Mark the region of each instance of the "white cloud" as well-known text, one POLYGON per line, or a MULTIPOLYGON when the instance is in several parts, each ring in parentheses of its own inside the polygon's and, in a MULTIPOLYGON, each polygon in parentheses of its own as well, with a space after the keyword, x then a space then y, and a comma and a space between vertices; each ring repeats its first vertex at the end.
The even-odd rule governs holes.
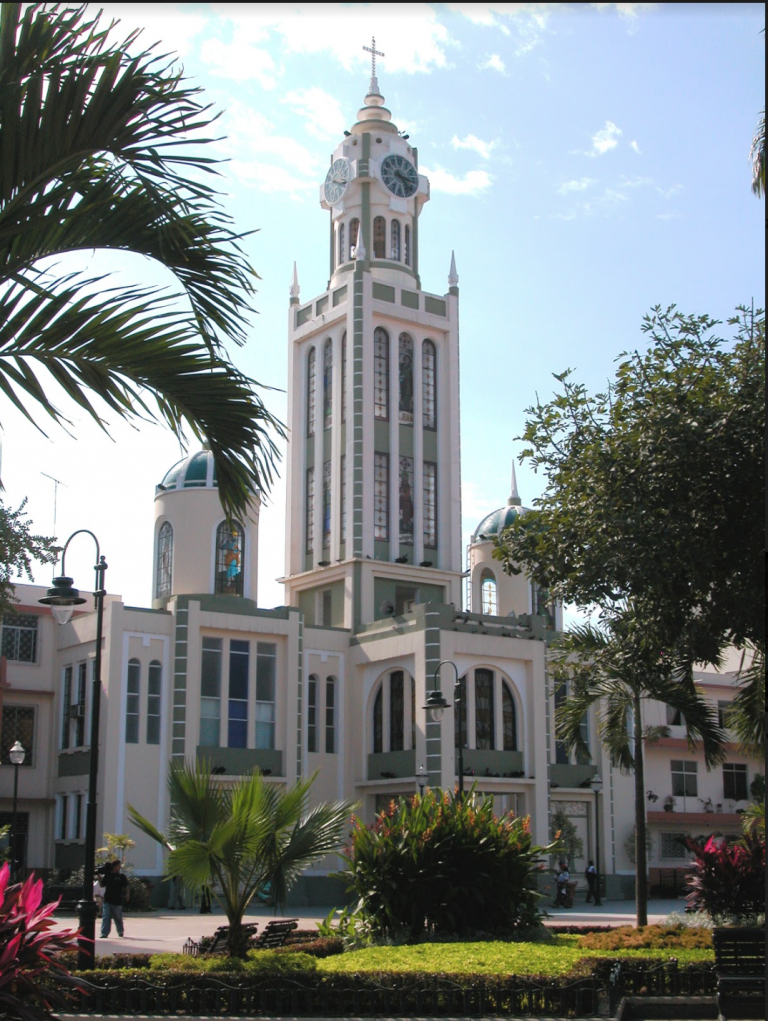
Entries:
POLYGON ((250 40, 235 35, 231 43, 225 43, 219 39, 207 39, 201 48, 201 58, 209 67, 212 74, 236 81, 257 80, 264 90, 273 90, 281 73, 272 56, 267 50, 256 46, 250 40))
POLYGON ((547 28, 550 16, 562 9, 567 9, 569 5, 561 3, 500 3, 496 4, 476 3, 455 3, 446 5, 449 10, 465 17, 474 24, 498 29, 505 35, 513 37, 516 41, 515 55, 520 55, 528 52, 538 45, 547 28))
POLYGON ((655 184, 654 179, 653 178, 640 176, 628 177, 622 175, 619 186, 625 188, 630 188, 647 186, 655 184))
POLYGON ((623 133, 621 129, 611 121, 606 121, 605 127, 595 133, 592 137, 592 147, 586 155, 595 156, 603 155, 616 147, 618 143, 618 139, 623 133))
POLYGON ((668 200, 680 193, 684 190, 684 186, 681 184, 676 184, 666 189, 659 187, 656 189, 663 198, 668 200))
POLYGON ((177 3, 134 4, 130 3, 109 3, 99 6, 104 12, 103 23, 117 18, 121 22, 113 31, 112 38, 121 42, 135 29, 144 29, 133 49, 133 53, 159 42, 157 54, 174 53, 182 57, 188 54, 192 46, 192 40, 205 29, 208 19, 206 15, 193 12, 177 3))
POLYGON ((482 194, 490 187, 492 180, 491 174, 483 170, 469 171, 460 178, 437 164, 432 170, 421 165, 420 171, 429 178, 432 191, 456 195, 465 195, 474 196, 482 194))
POLYGON ((309 133, 321 140, 338 140, 347 124, 337 99, 318 86, 307 88, 300 88, 288 93, 281 101, 291 106, 295 111, 306 119, 306 128, 309 133))
POLYGON ((566 194, 583 191, 591 187, 597 183, 596 180, 588 177, 583 177, 578 180, 572 180, 565 182, 558 187, 558 194, 566 194))
POLYGON ((470 134, 463 140, 454 135, 451 142, 452 147, 457 150, 462 149, 470 150, 475 152, 485 160, 489 159, 492 151, 498 144, 497 141, 486 142, 470 134))
POLYGON ((630 142, 630 146, 637 154, 641 154, 641 151, 638 143, 635 139, 630 142))
POLYGON ((589 5, 597 10, 614 9, 623 17, 632 20, 636 19, 640 15, 654 11, 659 8, 659 3, 633 3, 593 3, 589 5))
POLYGON ((664 213, 656 214, 655 218, 659 220, 666 221, 680 219, 682 214, 678 212, 670 212, 668 213, 664 213))
POLYGON ((491 54, 486 60, 478 64, 478 70, 495 70, 503 75, 506 74, 506 66, 504 62, 498 54, 491 54))
POLYGON ((252 160, 244 161, 233 159, 228 164, 228 169, 235 178, 243 184, 249 187, 257 187, 263 193, 290 193, 295 199, 308 195, 317 190, 317 181, 305 179, 299 177, 274 164, 270 164, 252 160))
POLYGON ((245 160, 253 156, 269 155, 276 157, 293 169, 314 176, 320 171, 322 164, 320 157, 294 138, 273 133, 273 124, 262 114, 241 103, 232 103, 224 115, 223 123, 228 139, 228 147, 245 160))

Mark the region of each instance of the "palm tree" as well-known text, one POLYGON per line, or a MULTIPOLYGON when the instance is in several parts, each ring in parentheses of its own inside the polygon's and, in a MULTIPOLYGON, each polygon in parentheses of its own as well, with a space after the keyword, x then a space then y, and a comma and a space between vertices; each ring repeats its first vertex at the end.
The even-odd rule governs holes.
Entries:
POLYGON ((309 793, 315 776, 301 780, 288 789, 266 782, 257 772, 230 785, 211 775, 209 762, 200 761, 194 764, 172 763, 169 770, 168 785, 172 807, 170 833, 166 836, 129 805, 129 815, 138 827, 169 850, 165 873, 183 881, 194 893, 208 886, 224 909, 229 923, 228 950, 230 956, 244 956, 247 942, 242 931, 243 915, 258 891, 268 883, 277 908, 284 909, 288 890, 308 865, 340 849, 343 829, 355 806, 351 802, 321 803, 309 808, 309 793))
POLYGON ((568 683, 567 699, 556 711, 556 732, 568 749, 588 758, 590 754, 582 732, 582 724, 590 708, 596 706, 599 734, 612 762, 626 773, 634 773, 636 894, 636 920, 638 926, 647 925, 647 840, 645 806, 644 743, 658 737, 658 728, 643 728, 642 711, 645 700, 657 700, 681 711, 684 717, 689 743, 701 742, 707 769, 723 760, 724 733, 718 725, 716 708, 700 698, 693 685, 691 672, 679 669, 680 658, 667 655, 655 648, 648 631, 630 609, 625 607, 624 612, 604 619, 599 627, 589 624, 582 625, 563 635, 556 656, 555 681, 568 683))
POLYGON ((240 241, 207 179, 216 172, 216 161, 199 150, 213 139, 202 137, 216 117, 167 58, 155 55, 153 47, 133 55, 137 32, 118 45, 108 37, 115 24, 106 25, 84 5, 2 3, 0 15, 0 393, 36 425, 41 410, 59 425, 68 421, 53 399, 51 381, 104 429, 95 396, 124 419, 158 418, 183 439, 185 425, 213 451, 222 505, 229 514, 244 512, 254 488, 269 489, 277 453, 272 435, 283 435, 281 426, 266 409, 251 380, 231 365, 223 344, 244 342, 255 275, 240 247, 240 241), (160 287, 115 286, 107 275, 89 276, 58 265, 71 252, 116 249, 147 258, 171 272, 180 290, 172 295, 160 287))
POLYGON ((762 197, 765 192, 765 110, 760 115, 757 129, 752 141, 750 156, 753 170, 752 183, 753 193, 758 197, 762 197))

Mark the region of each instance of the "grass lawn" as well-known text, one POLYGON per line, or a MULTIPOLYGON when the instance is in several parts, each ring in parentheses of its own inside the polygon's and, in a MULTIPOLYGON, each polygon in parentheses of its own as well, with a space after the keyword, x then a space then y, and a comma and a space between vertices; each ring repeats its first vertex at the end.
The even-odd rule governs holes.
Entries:
POLYGON ((419 972, 424 973, 461 974, 561 976, 572 973, 579 962, 598 958, 666 960, 674 956, 681 964, 714 961, 713 950, 675 948, 665 949, 601 950, 580 947, 581 936, 565 934, 556 936, 548 943, 514 943, 500 942, 425 944, 391 947, 375 947, 329 957, 318 961, 318 971, 330 973, 379 972, 398 973, 419 972))

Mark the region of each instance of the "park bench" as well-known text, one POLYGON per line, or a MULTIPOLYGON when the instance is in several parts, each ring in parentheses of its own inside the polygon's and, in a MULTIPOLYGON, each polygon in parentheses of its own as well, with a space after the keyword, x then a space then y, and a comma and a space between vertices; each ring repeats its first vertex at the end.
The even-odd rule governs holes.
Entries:
POLYGON ((765 1018, 765 929, 735 927, 718 929, 713 932, 713 943, 715 954, 715 968, 717 979, 717 1004, 721 1018, 765 1018))
MULTIPOLYGON (((298 919, 274 919, 268 922, 261 934, 257 937, 258 923, 246 923, 242 927, 248 938, 249 949, 273 949, 283 946, 290 932, 297 927, 298 919)), ((224 954, 226 950, 230 926, 221 926, 216 929, 210 945, 200 945, 204 942, 188 939, 182 948, 185 955, 197 956, 201 953, 214 954, 224 954)))

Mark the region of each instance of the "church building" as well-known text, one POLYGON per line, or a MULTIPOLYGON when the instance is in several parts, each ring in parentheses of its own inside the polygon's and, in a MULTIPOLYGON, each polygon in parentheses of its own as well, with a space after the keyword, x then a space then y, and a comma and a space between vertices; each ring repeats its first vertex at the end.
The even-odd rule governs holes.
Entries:
MULTIPOLYGON (((221 509, 212 455, 203 448, 172 467, 156 487, 151 607, 130 607, 110 595, 105 602, 97 833, 128 833, 137 843, 130 856, 137 874, 158 878, 163 872, 163 851, 129 823, 129 803, 163 830, 168 826, 167 767, 172 760, 205 760, 226 782, 257 769, 273 784, 290 784, 315 772, 314 800, 353 799, 367 821, 393 798, 412 795, 425 785, 454 790, 461 746, 466 786, 493 796, 498 811, 530 816, 534 841, 548 843, 556 816, 570 818, 583 845, 572 869, 582 875, 588 858, 598 858, 611 896, 632 896, 634 870, 626 845, 633 828, 633 781, 614 770, 602 751, 594 719, 584 724, 593 761, 576 762, 555 739, 553 723, 556 697, 547 667, 548 644, 562 625, 561 610, 523 574, 507 577, 492 556, 495 537, 524 511, 513 472, 507 503, 489 512, 462 550, 459 361, 459 280, 453 253, 446 251, 447 291, 436 293, 422 289, 418 249, 431 244, 428 214, 420 221, 431 191, 411 141, 394 123, 374 76, 356 119, 333 152, 319 198, 329 220, 329 282, 325 293, 303 300, 295 266, 288 310, 289 430, 284 606, 261 608, 257 596, 259 497, 255 494, 247 518, 228 524, 221 509), (437 722, 424 707, 437 689, 452 708, 437 722)), ((90 693, 95 647, 95 615, 89 605, 60 627, 40 603, 42 588, 18 585, 19 613, 4 618, 0 667, 2 710, 0 823, 9 821, 13 770, 8 764, 10 746, 19 739, 28 756, 18 772, 20 856, 28 869, 81 866, 88 786, 90 693)), ((677 815, 650 810, 653 869, 671 868, 686 861, 677 837, 681 832, 736 832, 757 765, 731 747, 727 766, 708 774, 674 719, 667 738, 648 751, 648 782, 661 795, 683 790, 677 815)), ((331 862, 303 878, 295 902, 324 904, 339 893, 326 877, 338 864, 331 862)), ((711 672, 699 676, 715 700, 726 703, 734 694, 730 675, 711 672)))

